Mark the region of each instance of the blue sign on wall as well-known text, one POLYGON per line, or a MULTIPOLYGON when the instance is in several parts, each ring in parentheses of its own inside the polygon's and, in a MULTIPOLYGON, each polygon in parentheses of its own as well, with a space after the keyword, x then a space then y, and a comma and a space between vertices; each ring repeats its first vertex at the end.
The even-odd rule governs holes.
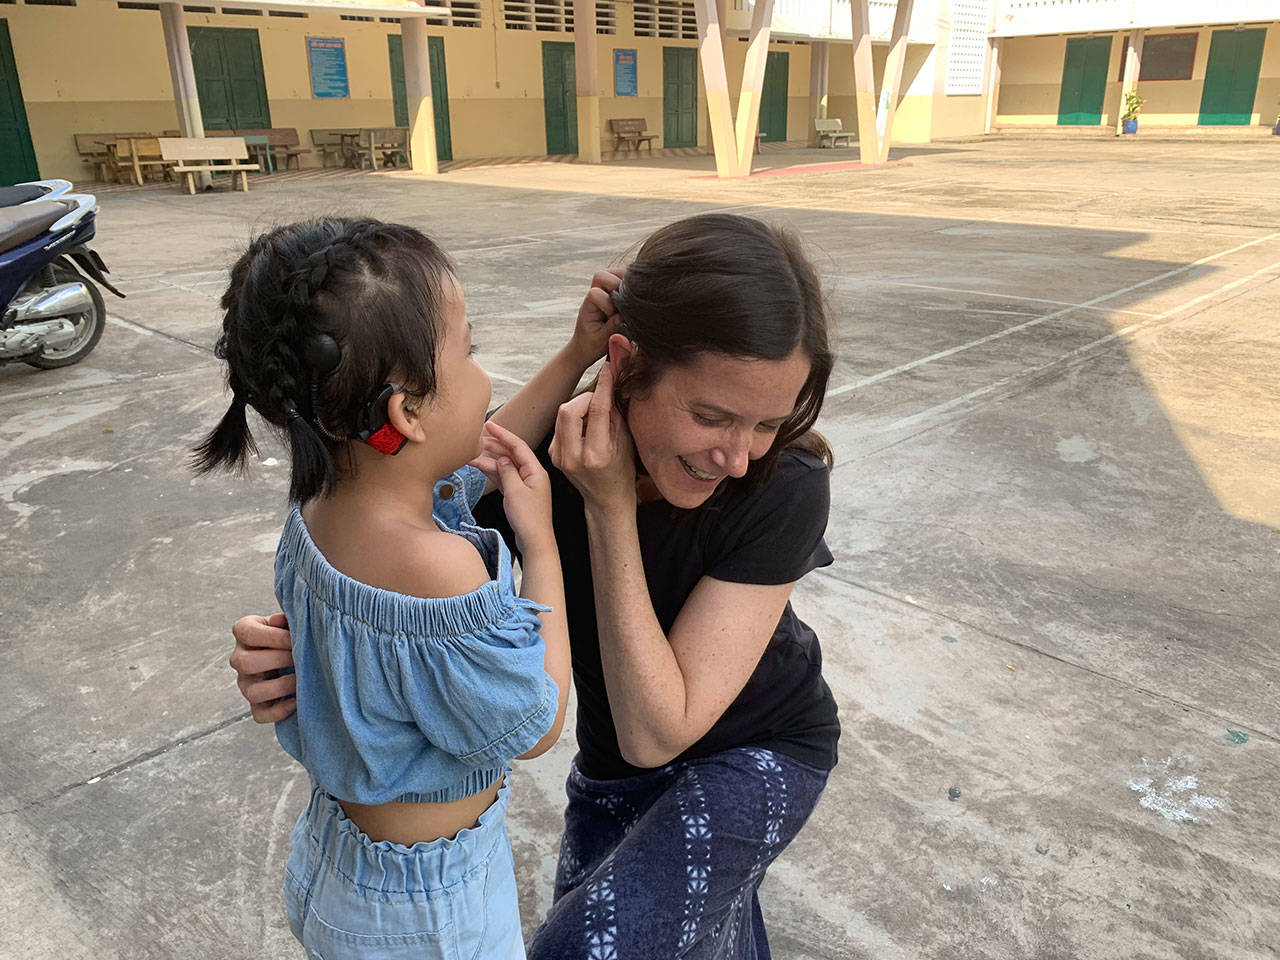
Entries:
POLYGON ((313 98, 349 98, 348 76, 345 55, 345 41, 341 38, 321 38, 307 37, 309 63, 313 98))
POLYGON ((614 92, 616 97, 637 97, 637 62, 635 49, 614 49, 614 92))

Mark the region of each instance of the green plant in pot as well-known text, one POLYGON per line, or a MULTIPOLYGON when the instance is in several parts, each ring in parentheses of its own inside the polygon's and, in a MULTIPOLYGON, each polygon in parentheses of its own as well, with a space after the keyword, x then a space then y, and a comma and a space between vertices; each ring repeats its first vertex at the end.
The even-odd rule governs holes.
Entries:
POLYGON ((1124 94, 1124 107, 1121 117, 1123 134, 1137 134, 1138 117, 1146 100, 1135 91, 1129 91, 1124 94))

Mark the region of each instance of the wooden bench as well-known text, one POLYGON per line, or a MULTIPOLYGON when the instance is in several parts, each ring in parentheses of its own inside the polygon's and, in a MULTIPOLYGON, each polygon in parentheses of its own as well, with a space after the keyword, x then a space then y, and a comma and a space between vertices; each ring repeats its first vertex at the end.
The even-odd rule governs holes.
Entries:
POLYGON ((358 164, 362 169, 366 162, 374 170, 378 169, 377 156, 381 154, 383 166, 398 167, 400 157, 408 160, 408 128, 392 127, 390 128, 364 128, 360 130, 358 164))
POLYGON ((259 164, 244 162, 248 156, 247 145, 242 137, 220 137, 216 138, 160 138, 159 143, 164 160, 173 164, 172 169, 174 173, 185 176, 187 192, 195 195, 195 172, 233 172, 233 184, 238 176, 242 191, 248 192, 247 172, 260 170, 259 164))
POLYGON ((826 140, 833 148, 843 140, 845 146, 850 146, 852 133, 842 131, 842 121, 838 118, 818 118, 814 120, 818 143, 820 149, 826 140))
POLYGON ((653 150, 653 145, 656 135, 645 132, 646 122, 644 118, 617 118, 609 120, 610 133, 615 137, 613 151, 617 152, 622 148, 638 151, 642 144, 647 146, 651 155, 653 150))
POLYGON ((335 157, 341 165, 354 165, 354 152, 349 146, 360 133, 359 128, 310 129, 310 137, 314 147, 320 154, 323 167, 327 167, 329 156, 335 157))
POLYGON ((166 179, 169 177, 168 162, 162 155, 160 139, 152 136, 117 138, 115 148, 115 159, 120 169, 131 174, 133 182, 140 187, 144 182, 144 172, 151 172, 152 167, 166 179))
POLYGON ((151 136, 149 132, 125 132, 123 133, 79 133, 73 135, 76 149, 84 163, 88 164, 93 168, 96 178, 105 182, 117 180, 118 168, 114 153, 116 141, 120 138, 141 137, 151 136))
POLYGON ((311 148, 301 148, 300 139, 296 128, 271 128, 267 133, 270 152, 277 158, 277 166, 283 157, 283 169, 287 170, 291 161, 296 169, 301 169, 300 157, 313 152, 311 148))

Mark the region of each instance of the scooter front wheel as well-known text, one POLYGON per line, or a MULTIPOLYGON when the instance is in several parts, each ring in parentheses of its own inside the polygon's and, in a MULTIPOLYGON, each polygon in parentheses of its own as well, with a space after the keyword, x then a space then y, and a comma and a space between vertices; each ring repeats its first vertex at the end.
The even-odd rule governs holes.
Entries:
POLYGON ((92 302, 91 310, 67 318, 75 327, 75 338, 65 346, 54 350, 46 350, 42 355, 24 360, 30 365, 42 369, 53 369, 76 364, 91 352, 101 337, 105 325, 106 313, 104 300, 96 285, 82 277, 75 271, 58 265, 54 270, 55 280, 60 283, 73 282, 83 282, 89 291, 92 302))

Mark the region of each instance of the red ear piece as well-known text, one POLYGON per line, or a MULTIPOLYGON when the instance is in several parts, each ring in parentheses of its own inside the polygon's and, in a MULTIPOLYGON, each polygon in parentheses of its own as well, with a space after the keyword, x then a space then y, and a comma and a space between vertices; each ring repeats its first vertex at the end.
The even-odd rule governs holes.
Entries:
POLYGON ((403 388, 398 384, 387 383, 382 385, 378 393, 366 407, 364 415, 365 427, 357 433, 357 438, 386 455, 396 455, 408 441, 389 421, 388 406, 391 397, 403 388))
POLYGON ((392 424, 387 423, 363 441, 379 452, 386 455, 396 455, 408 441, 392 424))

